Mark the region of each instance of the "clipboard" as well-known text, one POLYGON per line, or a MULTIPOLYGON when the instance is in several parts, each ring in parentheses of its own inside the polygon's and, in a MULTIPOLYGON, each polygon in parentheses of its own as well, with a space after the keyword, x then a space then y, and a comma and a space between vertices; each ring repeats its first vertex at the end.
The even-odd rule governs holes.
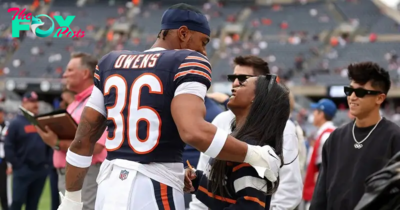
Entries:
POLYGON ((70 140, 74 139, 75 135, 78 125, 69 113, 65 110, 59 110, 52 112, 40 115, 34 116, 32 113, 20 106, 20 109, 25 117, 34 125, 37 125, 40 129, 45 130, 44 127, 47 126, 57 135, 60 140, 70 140))
POLYGON ((27 110, 21 106, 19 106, 19 108, 26 119, 32 124, 39 127, 40 129, 44 130, 44 127, 39 124, 34 115, 34 114, 27 110))

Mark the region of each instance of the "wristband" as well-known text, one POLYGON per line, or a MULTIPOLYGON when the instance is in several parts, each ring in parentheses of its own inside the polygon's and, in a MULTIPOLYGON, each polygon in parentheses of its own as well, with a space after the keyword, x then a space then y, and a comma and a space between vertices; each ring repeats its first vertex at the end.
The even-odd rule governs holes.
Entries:
POLYGON ((81 190, 72 192, 70 192, 66 190, 65 193, 65 197, 68 198, 73 201, 77 202, 81 202, 81 190))
POLYGON ((217 157, 220 152, 222 149, 227 139, 228 135, 228 133, 223 130, 219 128, 217 128, 217 130, 211 143, 208 148, 204 153, 205 154, 213 158, 217 157))
POLYGON ((77 154, 73 152, 68 149, 66 157, 66 161, 71 165, 80 168, 87 168, 91 165, 92 161, 92 156, 84 156, 77 154))
POLYGON ((53 149, 59 151, 60 149, 59 145, 60 141, 57 137, 57 139, 56 143, 53 149))

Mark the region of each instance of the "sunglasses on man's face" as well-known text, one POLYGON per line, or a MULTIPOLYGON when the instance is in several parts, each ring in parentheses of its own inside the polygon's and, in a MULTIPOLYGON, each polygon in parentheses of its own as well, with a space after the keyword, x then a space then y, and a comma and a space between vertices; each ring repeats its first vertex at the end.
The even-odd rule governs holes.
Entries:
POLYGON ((358 98, 362 98, 366 96, 367 95, 378 95, 383 93, 380 91, 372 90, 368 90, 361 88, 353 89, 355 88, 349 87, 344 87, 344 92, 346 96, 351 96, 353 93, 353 91, 358 98))
POLYGON ((237 75, 231 74, 233 75, 227 75, 228 82, 229 81, 233 83, 237 78, 238 80, 240 85, 242 85, 242 83, 246 81, 249 78, 254 76, 250 75, 237 75))

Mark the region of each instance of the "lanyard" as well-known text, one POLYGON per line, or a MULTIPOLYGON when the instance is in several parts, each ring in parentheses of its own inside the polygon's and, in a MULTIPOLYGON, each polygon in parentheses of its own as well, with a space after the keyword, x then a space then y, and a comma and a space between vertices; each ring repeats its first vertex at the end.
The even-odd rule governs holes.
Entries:
POLYGON ((86 100, 91 96, 89 95, 87 96, 82 100, 81 100, 77 106, 71 111, 71 116, 74 114, 77 109, 81 107, 86 100))

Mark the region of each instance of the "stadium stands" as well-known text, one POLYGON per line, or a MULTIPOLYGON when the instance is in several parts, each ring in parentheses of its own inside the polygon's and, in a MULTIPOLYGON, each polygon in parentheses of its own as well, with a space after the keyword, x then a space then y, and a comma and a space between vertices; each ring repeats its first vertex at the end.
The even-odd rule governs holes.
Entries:
POLYGON ((43 39, 33 38, 35 39, 27 38, 20 46, 21 49, 28 49, 24 51, 20 50, 15 53, 13 57, 13 61, 19 61, 20 64, 16 67, 9 65, 10 71, 9 77, 15 77, 56 78, 60 78, 64 69, 64 68, 69 60, 70 53, 74 51, 95 52, 95 43, 90 38, 82 38, 75 40, 65 38, 55 39, 51 38, 43 39), (41 69, 43 71, 34 71, 37 69, 41 69))
MULTIPOLYGON (((310 75, 320 83, 324 83, 327 75, 341 74, 343 68, 350 62, 368 59, 379 63, 386 67, 390 64, 385 58, 385 54, 400 47, 400 42, 379 43, 355 43, 350 39, 344 40, 346 46, 342 47, 343 39, 340 44, 325 51, 329 46, 329 36, 341 23, 346 22, 353 24, 359 24, 364 33, 389 34, 399 32, 399 26, 395 21, 386 16, 370 1, 345 1, 339 0, 334 2, 334 8, 327 1, 319 1, 302 5, 298 3, 290 5, 254 6, 246 7, 242 5, 232 4, 227 5, 207 3, 200 6, 202 10, 209 17, 214 37, 218 40, 227 23, 235 23, 244 25, 244 29, 240 34, 239 38, 232 39, 234 34, 229 34, 216 44, 212 42, 208 48, 208 55, 213 62, 214 68, 214 82, 223 81, 225 75, 231 71, 231 59, 238 54, 257 54, 269 61, 274 72, 285 78, 291 80, 295 83, 302 81, 310 75), (251 9, 249 14, 237 19, 246 9, 251 9)), ((27 38, 21 44, 20 48, 6 64, 8 76, 43 77, 60 77, 60 71, 66 64, 69 52, 77 50, 94 53, 99 56, 105 54, 107 50, 118 50, 122 49, 143 50, 149 48, 154 41, 159 31, 160 20, 163 12, 168 5, 150 3, 143 6, 135 12, 134 18, 128 19, 126 15, 130 9, 125 6, 126 1, 117 1, 112 4, 107 1, 88 1, 83 7, 77 7, 75 1, 65 1, 55 0, 47 10, 49 15, 76 15, 75 19, 72 24, 72 30, 82 29, 87 33, 84 40, 64 39, 54 39, 49 43, 42 39, 27 38), (126 34, 113 34, 112 25, 116 22, 125 22, 132 25, 132 30, 126 34), (25 69, 28 64, 30 69, 25 69)), ((9 49, 10 42, 2 38, 0 57, 9 49)), ((341 84, 340 76, 333 76, 325 82, 333 83, 337 82, 341 84)), ((8 28, 4 24, 1 28, 8 28)), ((26 36, 31 37, 29 31, 26 36)))
MULTIPOLYGON (((120 2, 110 6, 106 3, 95 3, 86 5, 86 6, 77 8, 75 2, 71 1, 54 1, 48 11, 49 16, 58 15, 65 17, 73 14, 76 17, 69 27, 74 31, 82 30, 85 31, 85 37, 77 39, 65 38, 55 38, 51 37, 45 38, 37 38, 28 30, 27 37, 21 44, 18 51, 14 54, 7 64, 9 74, 6 76, 13 77, 59 78, 62 74, 63 69, 66 65, 69 59, 69 54, 74 51, 83 51, 101 56, 103 52, 100 50, 103 40, 94 38, 97 31, 101 28, 105 28, 108 21, 117 19, 124 13, 119 10, 119 6, 124 5, 120 2), (102 14, 100 17, 98 14, 102 14)), ((49 19, 41 19, 45 22, 44 29, 49 26, 49 19)), ((9 19, 11 23, 11 18, 4 18, 9 19)))
POLYGON ((282 75, 290 74, 290 71, 298 70, 301 71, 303 67, 297 65, 296 59, 300 59, 304 60, 313 56, 310 51, 314 46, 319 44, 312 42, 295 45, 289 43, 275 42, 270 42, 260 41, 258 42, 239 42, 229 45, 229 48, 225 52, 221 53, 221 60, 214 64, 214 69, 217 69, 219 71, 214 72, 213 78, 217 80, 232 72, 232 65, 231 60, 236 56, 246 54, 254 54, 262 57, 269 62, 271 68, 274 73, 282 75), (231 65, 227 65, 228 62, 231 65))
POLYGON ((360 26, 364 27, 369 28, 374 24, 375 24, 377 19, 378 19, 383 16, 382 15, 379 10, 376 6, 372 1, 354 1, 352 2, 341 0, 337 2, 334 2, 338 9, 343 15, 346 19, 346 20, 351 22, 354 21, 358 22, 360 26))
POLYGON ((324 30, 331 30, 335 28, 337 24, 327 8, 327 4, 323 2, 316 2, 303 5, 296 4, 283 6, 261 7, 257 7, 253 9, 251 14, 248 19, 253 26, 261 30, 264 35, 279 34, 286 31, 289 32, 305 31, 311 34, 319 33, 324 30))
POLYGON ((347 45, 343 47, 338 47, 337 52, 338 50, 338 57, 335 59, 333 59, 329 66, 333 69, 346 67, 350 63, 355 62, 359 62, 365 60, 376 62, 382 66, 387 67, 389 63, 384 57, 386 53, 394 50, 399 49, 399 43, 395 42, 387 42, 381 43, 352 43, 347 45))

